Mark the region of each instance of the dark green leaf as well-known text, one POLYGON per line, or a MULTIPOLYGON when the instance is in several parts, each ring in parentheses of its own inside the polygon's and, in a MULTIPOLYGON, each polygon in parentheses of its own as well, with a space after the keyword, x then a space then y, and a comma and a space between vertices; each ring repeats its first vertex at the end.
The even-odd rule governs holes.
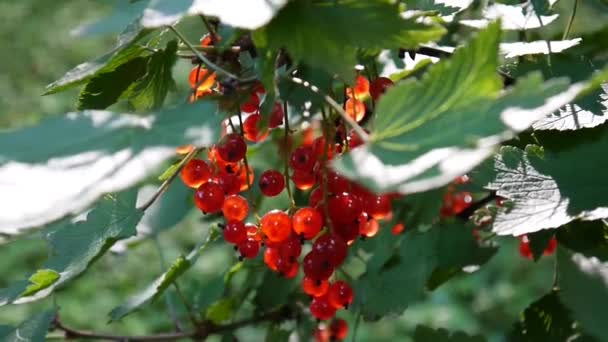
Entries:
POLYGON ((137 294, 128 299, 125 304, 113 309, 109 315, 111 321, 116 321, 137 310, 146 304, 153 301, 161 296, 168 287, 172 284, 196 262, 201 254, 207 247, 212 242, 219 236, 215 229, 210 229, 209 233, 206 239, 199 242, 191 252, 186 256, 181 256, 176 259, 166 272, 165 272, 146 288, 137 294))
POLYGON ((567 308, 561 303, 557 292, 551 292, 528 306, 523 313, 520 321, 515 324, 513 329, 510 334, 510 340, 523 342, 528 341, 569 341, 574 335, 578 333, 574 327, 574 322, 567 308))
POLYGON ((15 329, 11 331, 0 332, 0 337, 2 341, 11 342, 16 342, 33 341, 31 342, 45 341, 47 333, 57 312, 53 309, 34 315, 23 322, 15 329))
POLYGON ((575 319, 579 321, 583 330, 601 340, 608 340, 608 329, 605 318, 605 309, 608 305, 608 264, 602 262, 594 257, 588 258, 580 254, 574 254, 562 248, 558 248, 558 254, 557 256, 560 292, 560 298, 565 305, 570 309, 575 319))
POLYGON ((538 15, 546 15, 550 13, 551 3, 547 0, 531 0, 531 3, 533 7, 534 13, 538 15))
POLYGON ((197 311, 201 311, 206 309, 213 303, 220 299, 224 293, 225 285, 224 275, 220 275, 213 278, 202 285, 197 286, 196 291, 195 298, 195 302, 197 311))
POLYGON ((117 46, 114 49, 102 56, 92 61, 81 64, 68 72, 60 79, 48 85, 45 91, 45 95, 51 94, 68 89, 83 83, 98 73, 110 72, 130 60, 140 56, 145 52, 144 48, 134 45, 137 41, 144 37, 149 31, 145 30, 138 24, 134 23, 127 28, 118 38, 117 46))
POLYGON ((280 328, 276 325, 272 325, 267 331, 266 337, 265 338, 265 342, 288 342, 291 334, 291 331, 285 330, 280 328))
POLYGON ((419 192, 446 185, 458 176, 466 173, 489 156, 498 143, 513 136, 513 132, 524 130, 537 119, 555 110, 575 97, 583 86, 577 86, 562 94, 567 88, 566 80, 544 82, 538 73, 517 81, 517 86, 506 92, 501 92, 502 83, 496 72, 497 62, 497 52, 500 32, 497 24, 493 24, 463 48, 457 49, 453 56, 430 67, 428 73, 419 81, 412 80, 400 83, 393 87, 382 97, 377 106, 373 132, 369 143, 336 160, 334 165, 349 178, 361 182, 368 187, 379 192, 394 191, 405 193, 419 192))
POLYGON ((234 313, 237 308, 237 304, 235 298, 230 297, 228 298, 223 298, 217 301, 211 305, 207 308, 205 317, 215 323, 218 324, 231 319, 233 317, 234 313))
POLYGON ((263 311, 267 309, 271 309, 288 302, 288 296, 293 291, 296 286, 295 281, 287 279, 274 272, 267 270, 264 275, 262 282, 257 291, 254 300, 258 309, 263 311))
POLYGON ((0 290, 0 305, 5 305, 17 301, 21 302, 45 297, 55 289, 71 280, 83 272, 118 240, 133 236, 136 232, 135 227, 144 213, 135 209, 136 191, 130 191, 116 195, 107 195, 87 216, 86 220, 73 223, 64 223, 47 233, 46 239, 52 250, 52 255, 47 261, 42 268, 26 281, 18 282, 5 289, 0 290))
POLYGON ((559 244, 575 252, 580 253, 588 257, 596 257, 604 262, 608 261, 608 226, 600 220, 588 222, 584 221, 574 221, 559 229, 556 234, 559 244))
POLYGON ((177 51, 177 41, 173 40, 168 43, 166 48, 151 55, 148 62, 146 74, 133 85, 128 91, 129 102, 136 110, 141 111, 153 110, 157 109, 162 105, 169 90, 176 87, 172 75, 172 69, 177 59, 176 53, 177 51))
POLYGON ((150 57, 137 57, 127 61, 110 71, 98 73, 90 79, 80 93, 77 106, 78 110, 89 109, 104 109, 116 102, 124 91, 134 82, 146 73, 146 67, 150 57))
POLYGON ((0 232, 10 236, 22 233, 29 227, 37 227, 70 214, 79 212, 91 205, 103 194, 123 190, 146 178, 165 162, 175 156, 175 148, 182 145, 208 146, 216 142, 221 115, 217 115, 214 103, 198 102, 193 105, 185 105, 153 114, 145 118, 103 111, 88 111, 45 120, 36 126, 0 134, 0 178, 10 180, 10 183, 0 182, 0 203, 5 214, 0 219, 0 232), (39 188, 45 188, 44 196, 28 196, 39 188), (32 148, 32 137, 36 137, 36 148, 32 148), (17 168, 13 162, 21 163, 17 168))
POLYGON ((435 329, 421 325, 417 325, 414 332, 413 341, 416 342, 434 342, 438 341, 445 342, 484 342, 487 340, 485 338, 479 335, 470 336, 465 333, 460 331, 452 332, 445 329, 435 329))
POLYGON ((304 61, 316 67, 321 67, 331 74, 336 73, 349 82, 355 79, 353 69, 356 63, 356 48, 413 48, 420 44, 432 41, 441 37, 445 31, 442 27, 421 24, 412 19, 403 19, 400 15, 397 7, 386 2, 346 0, 322 0, 316 1, 298 0, 289 2, 265 28, 254 33, 254 38, 257 45, 273 49, 286 48, 292 58, 304 61), (353 20, 356 20, 357 28, 353 28, 353 20))
POLYGON ((550 240, 555 236, 555 232, 550 230, 540 230, 542 231, 535 232, 527 235, 530 244, 530 248, 534 259, 536 262, 542 256, 544 251, 548 245, 550 240))
POLYGON ((15 328, 11 326, 7 325, 0 325, 0 339, 4 339, 8 334, 12 333, 13 330, 15 330, 15 328))
POLYGON ((434 0, 404 0, 401 2, 405 3, 407 10, 412 10, 437 12, 439 14, 443 16, 450 15, 460 10, 456 7, 450 7, 449 4, 436 3, 434 0))

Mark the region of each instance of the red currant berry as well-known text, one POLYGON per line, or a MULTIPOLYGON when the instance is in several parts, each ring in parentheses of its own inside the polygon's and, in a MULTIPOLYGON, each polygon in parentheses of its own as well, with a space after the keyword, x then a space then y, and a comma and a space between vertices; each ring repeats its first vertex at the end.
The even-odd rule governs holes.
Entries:
POLYGON ((344 192, 348 192, 350 187, 350 182, 345 178, 341 176, 336 172, 331 170, 327 170, 327 185, 329 192, 335 194, 339 194, 344 192))
POLYGON ((336 312, 335 308, 331 306, 326 296, 322 296, 320 297, 316 297, 312 299, 310 306, 310 310, 312 315, 316 318, 320 320, 326 320, 330 319, 334 316, 336 312))
POLYGON ((455 179, 454 182, 456 184, 461 185, 466 184, 470 182, 470 178, 467 174, 460 176, 455 179))
POLYGON ((354 242, 355 239, 360 236, 359 223, 356 221, 352 223, 334 225, 334 231, 333 229, 334 234, 340 237, 345 241, 347 245, 349 245, 354 242))
POLYGON ((195 203, 198 208, 204 213, 215 213, 220 211, 222 207, 224 200, 224 192, 222 188, 217 183, 213 182, 208 182, 201 185, 195 192, 195 203))
POLYGON ((241 182, 238 176, 234 174, 225 173, 221 173, 216 177, 216 181, 220 186, 224 192, 225 195, 234 195, 239 193, 241 186, 241 182))
POLYGON ((290 161, 290 165, 293 170, 297 171, 306 172, 310 172, 313 168, 316 161, 312 147, 308 146, 300 146, 291 154, 290 161))
POLYGON ((359 217, 359 234, 363 237, 373 237, 378 233, 379 229, 379 225, 377 220, 371 217, 367 213, 362 212, 359 217))
POLYGON ((557 240, 555 236, 553 236, 550 240, 548 244, 543 253, 543 255, 547 256, 552 255, 555 251, 557 247, 557 240))
POLYGON ((519 252, 521 256, 531 260, 533 259, 533 254, 531 250, 529 240, 526 235, 520 236, 519 252))
POLYGON ((405 227, 403 223, 397 223, 392 227, 391 232, 394 235, 398 235, 402 233, 405 229, 405 227))
POLYGON ((212 171, 210 166, 203 160, 199 159, 192 159, 185 165, 180 174, 181 178, 185 185, 192 188, 197 188, 204 183, 208 182, 212 175, 212 171))
POLYGON ((394 85, 394 82, 388 78, 384 77, 379 77, 371 83, 370 88, 370 94, 374 101, 378 101, 383 94, 387 91, 387 89, 394 85))
POLYGON ((268 128, 262 129, 260 128, 262 124, 261 125, 262 118, 260 114, 252 114, 246 118, 243 124, 244 137, 248 140, 254 142, 260 142, 264 140, 269 134, 268 128))
POLYGON ((221 139, 217 145, 217 151, 219 155, 224 161, 231 162, 238 162, 244 158, 247 150, 247 146, 244 140, 240 135, 235 133, 231 133, 226 135, 221 139))
POLYGON ((253 259, 258 255, 260 248, 260 242, 250 238, 249 238, 245 240, 245 241, 238 244, 238 249, 241 255, 241 257, 249 259, 253 259))
POLYGON ((275 170, 265 170, 260 176, 258 183, 261 191, 265 196, 272 197, 279 195, 283 190, 285 186, 285 180, 283 174, 275 170))
POLYGON ((309 296, 318 297, 322 296, 326 294, 329 287, 329 282, 326 280, 315 280, 311 278, 305 276, 302 281, 302 286, 303 292, 309 295, 309 296))
POLYGON ((378 220, 384 219, 390 213, 392 208, 391 204, 391 200, 390 196, 386 195, 381 195, 377 196, 373 196, 368 198, 365 204, 368 214, 375 219, 378 220))
POLYGON ((295 170, 292 176, 292 180, 295 186, 300 190, 305 191, 311 189, 316 183, 316 178, 314 172, 306 172, 295 170))
POLYGON ((285 241, 280 244, 279 249, 279 254, 281 258, 285 258, 291 261, 291 262, 295 262, 300 255, 302 251, 302 244, 300 240, 296 236, 292 236, 285 241))
POLYGON ((343 281, 336 281, 335 283, 331 284, 328 290, 327 296, 329 302, 331 306, 337 309, 347 308, 352 303, 353 299, 353 291, 350 285, 343 281))
POLYGON ((467 192, 459 192, 461 193, 454 194, 452 198, 452 211, 453 215, 455 215, 461 212, 467 208, 472 204, 472 197, 471 193, 467 192))
POLYGON ((247 231, 243 223, 239 221, 229 221, 226 225, 223 232, 224 240, 230 243, 239 244, 247 240, 247 231))
POLYGON ((338 341, 343 341, 341 340, 347 339, 346 338, 348 334, 348 326, 347 322, 343 319, 334 319, 330 325, 329 330, 331 338, 338 341))
POLYGON ((232 195, 225 197, 224 202, 222 207, 222 211, 224 216, 227 221, 235 220, 236 221, 242 221, 246 218, 248 214, 249 206, 247 201, 244 197, 237 195, 232 195))
POLYGON ((254 170, 251 166, 250 164, 248 168, 247 168, 243 165, 238 171, 237 175, 239 179, 240 183, 240 191, 244 191, 248 189, 252 184, 253 186, 255 176, 254 174, 254 170), (247 183, 247 177, 249 181, 247 183))
POLYGON ((255 225, 251 223, 246 223, 244 227, 248 230, 247 231, 248 238, 252 239, 256 241, 261 242, 263 237, 261 232, 256 225, 255 225))
POLYGON ((326 146, 326 140, 324 136, 320 136, 313 140, 313 142, 312 146, 316 156, 319 161, 323 160, 324 159, 329 160, 333 159, 334 149, 334 148, 333 144, 328 144, 330 145, 326 146), (327 151, 327 156, 326 154, 327 151))
POLYGON ((308 277, 317 281, 327 280, 332 274, 334 270, 334 268, 327 259, 317 253, 310 252, 303 258, 303 266, 304 274, 308 277))
POLYGON ((324 326, 319 325, 321 326, 317 327, 313 333, 313 335, 315 342, 330 342, 331 340, 330 333, 328 329, 323 325, 324 326))
POLYGON ((274 210, 267 213, 262 217, 261 222, 261 228, 264 233, 270 241, 275 242, 281 242, 286 240, 290 235, 292 230, 292 226, 290 217, 284 212, 279 210, 274 210))
POLYGON ((342 193, 335 196, 330 199, 328 204, 330 216, 331 220, 336 224, 350 224, 354 222, 362 210, 362 206, 361 202, 358 197, 348 193, 342 193))
POLYGON ((322 228, 323 224, 323 220, 321 215, 316 209, 309 207, 305 207, 297 210, 294 214, 292 218, 292 224, 294 232, 305 239, 309 240, 315 237, 319 233, 322 228))
POLYGON ((291 268, 286 272, 281 272, 283 276, 287 279, 291 279, 296 277, 299 271, 299 262, 297 261, 291 263, 291 268))
POLYGON ((350 98, 346 101, 344 109, 347 115, 357 122, 360 122, 364 118, 366 111, 365 105, 360 101, 356 99, 350 98))
POLYGON ((317 254, 330 263, 334 268, 342 264, 346 258, 348 246, 342 238, 336 234, 327 233, 316 239, 314 243, 312 248, 313 252, 317 254))
POLYGON ((199 85, 197 90, 197 94, 202 93, 208 92, 213 86, 216 80, 216 73, 211 73, 208 77, 207 75, 210 71, 204 68, 198 67, 200 66, 195 66, 191 71, 189 75, 189 80, 191 88, 195 88, 200 81, 205 81, 199 85))
POLYGON ((309 199, 309 206, 312 207, 316 207, 323 199, 323 191, 321 187, 316 187, 311 193, 309 199))
POLYGON ((251 113, 256 112, 259 108, 260 100, 258 95, 255 91, 251 93, 249 98, 247 102, 241 105, 241 111, 242 111, 246 113, 251 113))
POLYGON ((264 261, 267 266, 272 270, 276 272, 278 272, 278 268, 277 264, 279 257, 279 253, 277 248, 267 247, 264 252, 264 261))
POLYGON ((270 117, 269 128, 275 128, 283 124, 284 117, 284 113, 283 106, 279 103, 275 103, 270 117))
POLYGON ((346 88, 346 95, 350 98, 361 99, 365 97, 369 93, 370 89, 370 84, 368 80, 364 76, 358 75, 355 81, 355 85, 354 88, 346 88))
POLYGON ((353 130, 351 131, 350 131, 348 135, 349 146, 352 150, 353 149, 364 144, 364 142, 362 138, 353 130))

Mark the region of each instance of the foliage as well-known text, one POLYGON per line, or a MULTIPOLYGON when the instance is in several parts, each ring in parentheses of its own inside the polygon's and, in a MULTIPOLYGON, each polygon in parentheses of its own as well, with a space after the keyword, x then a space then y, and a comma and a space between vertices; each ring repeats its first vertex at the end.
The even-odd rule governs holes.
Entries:
MULTIPOLYGON (((19 304, 2 310, 32 310, 31 318, 0 324, 0 339, 37 341, 53 337, 124 340, 135 331, 112 334, 75 329, 68 321, 82 323, 63 306, 73 293, 104 293, 110 287, 119 288, 101 310, 114 326, 143 317, 150 323, 137 332, 145 339, 205 339, 213 335, 226 339, 282 341, 296 338, 328 341, 337 321, 314 322, 324 314, 315 303, 325 302, 348 321, 348 336, 379 340, 447 341, 607 340, 604 318, 608 297, 608 256, 606 184, 599 171, 605 168, 608 62, 607 21, 583 22, 581 13, 608 13, 608 5, 602 1, 513 1, 485 2, 435 1, 275 0, 271 1, 141 0, 113 4, 106 18, 83 24, 73 31, 84 43, 96 35, 117 35, 117 42, 104 53, 79 53, 77 57, 92 56, 46 86, 44 100, 80 89, 71 112, 56 117, 33 114, 18 124, 12 114, 0 136, 0 240, 7 255, 31 256, 26 267, 10 267, 10 277, 1 280, 0 305, 19 304), (523 295, 525 303, 511 304, 498 324, 469 306, 473 279, 511 276, 519 291, 528 291, 511 264, 513 259, 550 278, 523 295), (444 326, 433 320, 379 332, 394 317, 458 300, 479 323, 478 327, 444 326), (289 274, 295 267, 319 285, 323 279, 311 275, 330 267, 330 292, 342 281, 354 289, 354 298, 335 300, 336 291, 311 300, 302 291, 302 273, 289 274), (318 229, 308 238, 294 220, 296 210, 312 202, 316 190, 320 195, 312 209, 321 217, 318 229), (274 197, 259 176, 268 169, 279 170, 287 184, 274 197), (281 222, 268 229, 265 214, 276 208, 290 216, 287 236, 278 238, 281 222), (328 237, 334 238, 330 255, 312 266, 311 258, 328 252, 317 246, 328 237), (229 208, 224 197, 240 193, 248 208, 229 208), (212 169, 198 183, 194 162, 200 159, 212 169), (240 221, 257 224, 255 231, 236 237, 240 221), (288 257, 288 239, 298 246, 306 238, 302 251, 288 257), (347 257, 335 263, 342 242, 347 257), (389 202, 387 211, 377 212, 381 199, 389 202), (281 254, 273 264, 268 254, 274 250, 281 254), (212 197, 206 186, 220 189, 212 197), (222 240, 235 244, 235 254, 222 240)), ((65 8, 80 9, 79 5, 66 1, 65 8)))

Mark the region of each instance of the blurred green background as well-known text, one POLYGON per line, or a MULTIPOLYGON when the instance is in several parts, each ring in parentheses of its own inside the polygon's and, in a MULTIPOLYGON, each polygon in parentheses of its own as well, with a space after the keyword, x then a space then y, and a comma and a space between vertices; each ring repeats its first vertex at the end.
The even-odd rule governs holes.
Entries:
MULTIPOLYGON (((70 36, 70 31, 82 23, 102 16, 110 11, 113 1, 64 0, 51 2, 30 0, 0 0, 0 38, 3 48, 0 58, 0 130, 34 123, 43 117, 74 111, 77 89, 50 96, 41 96, 45 86, 76 65, 100 55, 112 46, 114 37, 103 36, 81 39, 70 36)), ((515 238, 498 239, 501 246, 498 254, 478 272, 449 282, 397 317, 386 317, 377 323, 361 323, 357 334, 358 341, 383 341, 406 340, 417 324, 422 323, 430 326, 481 334, 493 341, 504 341, 503 334, 508 331, 525 307, 551 289, 553 257, 544 258, 537 264, 519 257, 515 238)), ((152 240, 144 241, 124 255, 107 254, 86 273, 57 294, 33 304, 0 307, 0 324, 16 324, 40 309, 50 307, 55 303, 60 306, 63 320, 73 327, 127 334, 147 334, 173 329, 173 324, 167 312, 167 301, 179 310, 179 305, 174 293, 169 291, 168 296, 116 323, 108 324, 107 313, 137 291, 145 287, 161 272, 159 250, 166 261, 171 261, 181 253, 186 253, 206 233, 197 213, 192 213, 187 221, 161 235, 158 245, 152 240)), ((30 271, 41 265, 48 253, 44 243, 39 237, 35 236, 0 246, 0 287, 4 287, 13 281, 21 280, 30 271)), ((225 271, 226 265, 236 260, 230 247, 219 244, 209 250, 180 281, 188 295, 196 295, 209 280, 225 271)), ((263 327, 247 327, 237 333, 241 341, 255 341, 263 339, 263 327)), ((354 316, 349 312, 338 314, 354 326, 354 316)), ((188 62, 181 61, 177 67, 181 70, 187 70, 188 62)))

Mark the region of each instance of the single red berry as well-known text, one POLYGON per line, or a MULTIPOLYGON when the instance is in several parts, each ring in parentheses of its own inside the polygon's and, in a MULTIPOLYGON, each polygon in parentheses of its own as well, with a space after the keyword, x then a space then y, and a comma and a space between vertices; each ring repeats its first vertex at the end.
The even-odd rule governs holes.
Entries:
POLYGON ((332 267, 337 267, 343 263, 347 255, 347 251, 348 247, 345 241, 341 237, 336 234, 326 233, 315 240, 312 247, 313 252, 317 254, 322 258, 328 261, 332 267))
POLYGON ((207 155, 210 162, 215 168, 219 173, 235 174, 238 169, 238 163, 230 162, 223 160, 219 154, 217 146, 212 146, 208 151, 207 155))
POLYGON ((261 220, 260 224, 262 230, 269 240, 273 242, 281 242, 286 240, 290 235, 292 230, 292 226, 290 217, 284 212, 279 210, 272 210, 264 215, 261 220))
POLYGON ((316 187, 311 193, 309 199, 309 206, 312 207, 316 207, 323 199, 323 191, 321 187, 316 187))
POLYGON ((224 202, 222 207, 222 211, 224 216, 227 221, 235 220, 236 221, 242 221, 246 218, 248 214, 249 206, 247 200, 243 197, 239 195, 232 195, 225 197, 224 202))
POLYGON ((180 174, 181 178, 185 185, 192 188, 197 188, 204 183, 208 182, 212 175, 212 171, 210 166, 204 160, 198 159, 192 159, 185 165, 180 174))
POLYGON ((364 142, 362 138, 353 130, 349 132, 348 137, 349 146, 352 150, 353 149, 364 144, 364 142))
POLYGON ((287 279, 291 279, 296 277, 299 271, 299 262, 297 261, 291 263, 291 268, 286 272, 282 272, 282 275, 287 279))
POLYGON ((223 231, 224 240, 230 243, 235 244, 239 244, 247 240, 247 231, 243 223, 239 221, 228 221, 223 231))
POLYGON ((316 183, 316 177, 314 172, 307 172, 303 171, 295 170, 292 176, 292 180, 295 186, 300 190, 305 191, 311 189, 316 183))
POLYGON ((374 101, 378 101, 383 94, 387 91, 387 89, 394 85, 394 82, 388 78, 384 77, 380 77, 376 79, 370 84, 370 94, 374 101))
POLYGON ((241 106, 241 111, 245 112, 246 113, 252 113, 256 112, 259 108, 260 100, 258 95, 255 91, 251 93, 249 98, 247 102, 243 103, 241 106))
POLYGON ((352 89, 351 87, 346 88, 346 93, 347 97, 361 100, 366 96, 367 96, 370 90, 370 84, 367 78, 363 77, 365 76, 358 75, 355 81, 355 85, 352 89))
POLYGON ((359 222, 356 221, 351 223, 335 224, 334 227, 333 233, 341 238, 345 241, 347 245, 349 245, 354 242, 356 238, 360 236, 359 222))
MULTIPOLYGON (((209 34, 205 34, 200 40, 201 44, 202 47, 206 47, 213 46, 214 44, 213 39, 214 37, 209 34)), ((214 36, 216 37, 218 41, 221 41, 221 37, 218 35, 214 36)))
POLYGON ((550 240, 548 244, 543 253, 543 255, 547 256, 552 255, 555 251, 557 247, 557 240, 555 236, 553 236, 550 240))
POLYGON ((323 296, 319 297, 316 297, 312 299, 310 306, 310 310, 312 315, 316 318, 320 320, 327 320, 333 318, 336 312, 336 309, 330 305, 327 296, 323 296))
POLYGON ((252 184, 253 186, 255 176, 254 174, 254 170, 250 164, 247 169, 244 165, 238 170, 237 175, 239 179, 240 187, 239 191, 244 191, 248 189, 252 184), (247 181, 248 178, 248 183, 247 181))
POLYGON ((258 255, 260 248, 260 242, 250 238, 247 238, 245 241, 238 244, 238 249, 240 253, 243 258, 252 259, 253 259, 258 255))
POLYGON ((302 146, 309 146, 309 148, 312 144, 314 139, 314 130, 312 126, 307 126, 302 132, 302 146))
POLYGON ((303 266, 304 274, 308 277, 317 281, 327 280, 332 274, 334 270, 334 268, 327 259, 317 253, 311 251, 304 257, 303 262, 303 266))
POLYGON ((330 333, 328 329, 323 325, 322 327, 321 325, 317 327, 313 333, 313 335, 315 342, 330 342, 331 340, 330 333))
POLYGON ((262 118, 260 114, 253 114, 248 116, 245 120, 243 124, 244 138, 252 142, 260 142, 267 138, 269 134, 268 128, 261 129, 261 124, 262 118))
POLYGON ((248 238, 252 239, 256 241, 261 242, 263 237, 262 233, 255 224, 250 223, 246 223, 244 227, 248 230, 247 231, 248 238))
POLYGON ((316 280, 305 276, 302 281, 302 286, 303 292, 309 295, 309 296, 318 297, 322 296, 326 294, 329 287, 329 282, 326 280, 316 280))
POLYGON ((521 256, 531 260, 533 259, 533 254, 531 250, 529 240, 526 235, 520 236, 519 252, 521 256))
POLYGON ((343 319, 336 319, 331 322, 329 329, 331 338, 338 341, 343 341, 341 340, 347 339, 346 338, 348 334, 348 326, 347 322, 343 319))
POLYGON ((279 103, 278 102, 274 104, 273 110, 270 116, 269 128, 275 128, 283 124, 284 117, 284 113, 283 106, 279 103))
POLYGON ((195 66, 191 71, 189 75, 189 81, 191 88, 195 88, 199 82, 203 82, 199 86, 197 90, 197 96, 199 92, 200 93, 204 93, 210 90, 213 86, 216 79, 216 75, 213 71, 208 77, 207 75, 210 71, 204 68, 198 67, 200 66, 195 66))
POLYGON ((330 305, 337 309, 347 308, 352 303, 353 299, 353 291, 350 285, 343 281, 337 281, 329 286, 327 295, 330 305))
POLYGON ((265 170, 260 176, 258 183, 261 191, 265 196, 272 197, 279 195, 285 187, 285 180, 283 174, 278 171, 274 170, 265 170))
POLYGON ((386 195, 381 195, 377 196, 373 196, 368 198, 365 202, 365 206, 367 211, 369 215, 375 219, 380 220, 385 218, 390 213, 392 208, 391 204, 391 200, 390 196, 386 195))
POLYGON ((280 244, 279 249, 279 254, 281 258, 285 258, 290 260, 291 262, 295 262, 300 255, 302 251, 302 244, 298 237, 292 234, 292 236, 280 244))
POLYGON ((311 207, 305 207, 300 209, 299 209, 293 214, 292 221, 293 230, 297 235, 301 236, 305 239, 309 240, 315 237, 319 233, 322 228, 323 224, 323 220, 321 214, 315 209, 311 207))
POLYGON ((466 184, 470 182, 470 178, 467 174, 460 176, 455 179, 454 182, 456 184, 461 185, 466 184))
POLYGON ((345 105, 344 110, 349 117, 358 122, 360 122, 365 116, 366 110, 365 106, 362 102, 358 100, 353 98, 350 98, 346 101, 345 105))
POLYGON ((495 201, 496 202, 496 206, 501 207, 503 207, 506 200, 505 198, 498 196, 497 197, 495 201))
POLYGON ((195 203, 198 208, 205 213, 215 213, 220 211, 222 207, 224 200, 224 192, 222 188, 217 183, 213 182, 208 182, 201 185, 195 192, 195 203))
POLYGON ((324 159, 329 160, 333 159, 334 152, 335 148, 334 144, 328 144, 326 147, 326 140, 324 136, 320 136, 313 140, 312 146, 318 160, 320 161, 324 159))
POLYGON ((277 262, 279 258, 279 253, 277 248, 267 247, 264 252, 264 261, 267 266, 272 270, 278 273, 278 269, 277 262))
POLYGON ((292 153, 289 162, 292 169, 296 171, 306 172, 310 172, 313 168, 316 161, 313 150, 311 146, 300 146, 292 153))
POLYGON ((240 135, 235 133, 231 133, 224 136, 219 142, 216 147, 219 155, 223 160, 230 162, 238 162, 244 158, 247 150, 247 146, 244 140, 240 135))
POLYGON ((391 233, 394 235, 398 235, 402 233, 405 229, 405 227, 403 223, 396 223, 391 230, 391 233))
POLYGON ((241 186, 241 181, 238 176, 234 174, 224 173, 220 173, 215 179, 222 189, 225 195, 235 195, 239 193, 241 186))
POLYGON ((330 199, 328 205, 329 209, 330 217, 333 223, 338 224, 350 224, 354 222, 362 210, 362 206, 361 202, 359 198, 349 193, 340 193, 330 199))
POLYGON ((359 216, 358 220, 359 222, 359 234, 363 237, 372 237, 377 234, 379 230, 379 226, 378 221, 370 216, 366 212, 362 212, 359 216))
POLYGON ((467 208, 472 204, 472 197, 471 193, 467 192, 461 192, 453 195, 452 200, 452 209, 453 215, 455 215, 461 212, 467 208))
POLYGON ((327 185, 329 192, 335 194, 339 194, 344 192, 348 192, 350 188, 350 182, 345 178, 340 175, 334 171, 330 170, 327 170, 327 185))

